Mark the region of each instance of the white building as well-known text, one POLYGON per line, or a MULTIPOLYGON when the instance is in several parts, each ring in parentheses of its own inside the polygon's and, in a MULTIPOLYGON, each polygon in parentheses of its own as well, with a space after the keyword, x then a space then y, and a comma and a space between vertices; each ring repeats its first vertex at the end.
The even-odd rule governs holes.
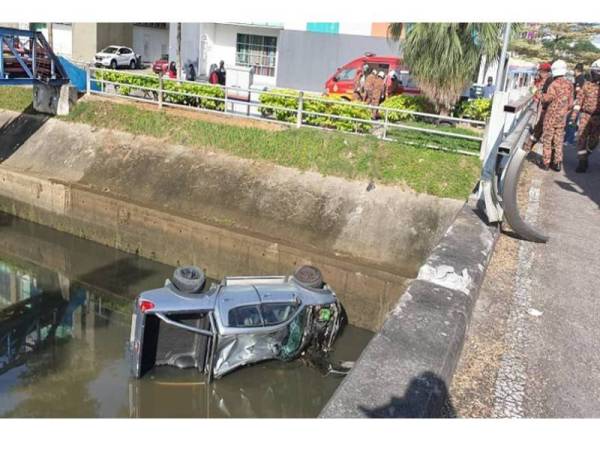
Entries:
MULTIPOLYGON (((324 82, 339 66, 369 51, 379 54, 398 54, 398 49, 386 39, 387 23, 326 23, 322 22, 306 23, 286 22, 288 23, 181 23, 181 58, 184 69, 193 63, 199 76, 209 75, 211 65, 224 61, 226 66, 252 67, 254 71, 254 84, 260 86, 271 86, 290 87, 311 90, 322 90, 324 82), (319 52, 315 52, 315 48, 319 48, 319 52)), ((169 27, 169 60, 176 61, 177 47, 177 23, 171 23, 169 27)))

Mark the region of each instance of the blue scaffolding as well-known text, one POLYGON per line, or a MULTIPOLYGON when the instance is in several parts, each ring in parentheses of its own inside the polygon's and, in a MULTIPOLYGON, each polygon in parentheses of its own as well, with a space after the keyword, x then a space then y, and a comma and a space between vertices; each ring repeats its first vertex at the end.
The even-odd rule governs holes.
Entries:
POLYGON ((0 85, 31 85, 35 84, 62 85, 69 82, 69 78, 61 62, 57 57, 41 32, 2 27, 0 27, 0 85))

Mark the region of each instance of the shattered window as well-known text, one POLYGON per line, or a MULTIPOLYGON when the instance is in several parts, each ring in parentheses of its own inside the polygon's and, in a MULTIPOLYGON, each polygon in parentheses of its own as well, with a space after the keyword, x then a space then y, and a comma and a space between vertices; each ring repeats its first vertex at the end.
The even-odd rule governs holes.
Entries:
POLYGON ((264 321, 265 325, 273 325, 284 322, 292 316, 296 309, 298 305, 287 303, 267 303, 261 305, 262 314, 264 321))
POLYGON ((228 323, 230 327, 258 327, 263 325, 261 317, 257 306, 253 305, 248 306, 242 306, 235 308, 231 309, 228 314, 228 323))

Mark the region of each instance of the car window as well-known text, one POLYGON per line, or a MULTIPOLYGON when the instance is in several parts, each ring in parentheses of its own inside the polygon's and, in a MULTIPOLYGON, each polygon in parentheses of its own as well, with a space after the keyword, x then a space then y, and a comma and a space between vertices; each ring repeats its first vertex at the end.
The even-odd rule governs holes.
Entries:
POLYGON ((131 52, 131 50, 127 48, 123 48, 120 50, 121 54, 130 54, 131 52))
POLYGON ((258 327, 263 325, 262 319, 258 307, 255 305, 247 305, 231 309, 228 314, 228 326, 233 327, 258 327))
POLYGON ((340 71, 337 75, 338 82, 339 81, 346 81, 353 80, 356 75, 357 68, 351 68, 349 69, 344 69, 340 71))
POLYGON ((262 315, 264 320, 265 325, 275 325, 284 322, 290 318, 296 310, 298 306, 296 304, 288 303, 262 303, 261 306, 262 315))
POLYGON ((107 53, 111 54, 116 52, 117 51, 117 47, 107 47, 100 52, 103 53, 107 53))

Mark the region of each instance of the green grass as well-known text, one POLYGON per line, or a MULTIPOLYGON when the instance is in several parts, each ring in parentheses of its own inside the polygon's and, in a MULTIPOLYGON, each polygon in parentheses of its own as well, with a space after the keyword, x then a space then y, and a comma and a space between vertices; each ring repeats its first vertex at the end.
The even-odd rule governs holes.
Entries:
MULTIPOLYGON (((449 198, 465 199, 471 191, 479 174, 479 158, 422 148, 421 144, 414 145, 403 143, 381 141, 371 136, 360 136, 310 129, 288 129, 276 131, 214 123, 139 108, 134 104, 130 105, 107 102, 79 102, 68 117, 63 120, 88 124, 103 128, 116 129, 136 134, 165 138, 174 143, 229 153, 244 158, 268 161, 285 166, 353 179, 371 180, 388 184, 405 185, 418 192, 449 198)), ((31 101, 30 91, 18 88, 0 88, 0 109, 24 110, 31 101)))
POLYGON ((0 90, 0 108, 15 111, 25 111, 32 105, 32 88, 16 87, 2 87, 0 90))

